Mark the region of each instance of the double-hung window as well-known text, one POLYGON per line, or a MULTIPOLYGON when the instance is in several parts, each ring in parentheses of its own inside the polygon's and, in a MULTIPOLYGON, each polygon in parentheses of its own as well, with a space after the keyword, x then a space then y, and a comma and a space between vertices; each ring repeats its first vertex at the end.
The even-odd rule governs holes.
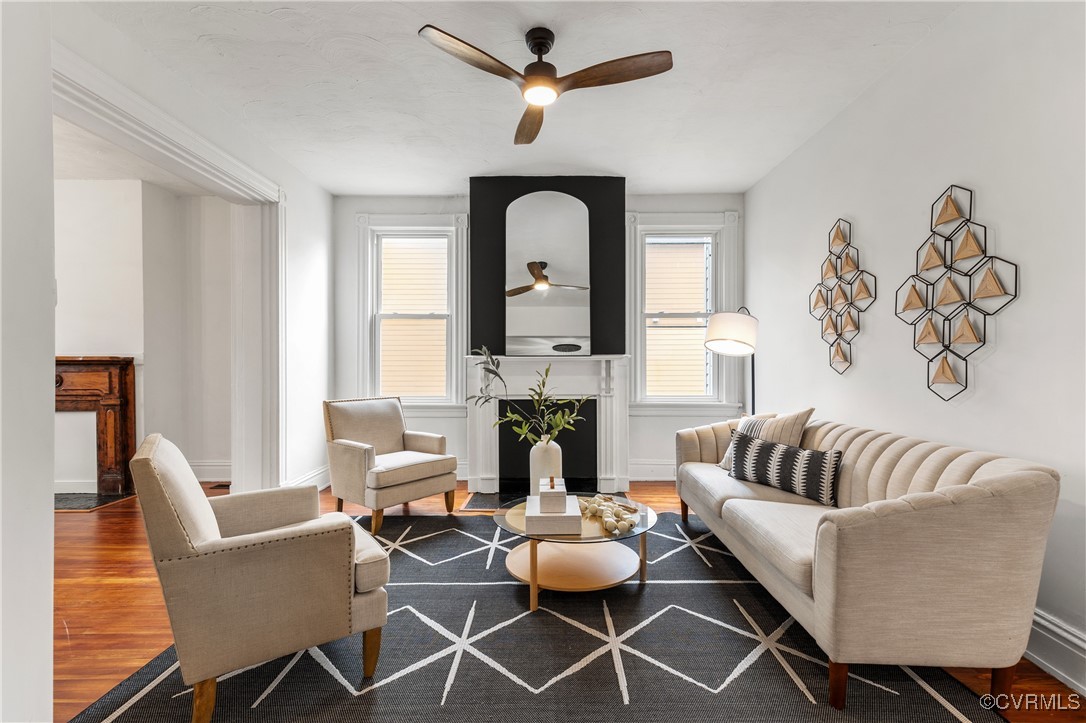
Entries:
POLYGON ((379 395, 426 401, 446 401, 451 399, 451 311, 452 305, 450 277, 452 233, 380 233, 376 234, 377 288, 374 320, 376 389, 379 395))
POLYGON ((717 398, 714 358, 704 347, 704 336, 707 320, 714 308, 715 291, 714 254, 717 235, 697 233, 646 233, 641 236, 643 243, 641 290, 642 305, 641 334, 641 397, 645 399, 706 401, 717 398))

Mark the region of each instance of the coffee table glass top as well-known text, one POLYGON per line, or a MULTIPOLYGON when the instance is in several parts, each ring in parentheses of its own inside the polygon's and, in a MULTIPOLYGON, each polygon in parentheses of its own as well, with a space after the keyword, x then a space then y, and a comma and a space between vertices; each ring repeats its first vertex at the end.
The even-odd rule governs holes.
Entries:
MULTIPOLYGON (((493 518, 497 525, 508 532, 530 539, 569 543, 592 543, 614 541, 635 537, 644 534, 656 524, 657 516, 654 510, 646 505, 625 498, 608 495, 614 497, 615 501, 637 510, 639 514, 637 524, 624 533, 607 531, 603 526, 600 517, 583 514, 581 535, 530 535, 526 533, 524 520, 527 497, 507 503, 494 512, 493 518)), ((573 496, 589 498, 595 497, 595 493, 569 493, 573 496)))

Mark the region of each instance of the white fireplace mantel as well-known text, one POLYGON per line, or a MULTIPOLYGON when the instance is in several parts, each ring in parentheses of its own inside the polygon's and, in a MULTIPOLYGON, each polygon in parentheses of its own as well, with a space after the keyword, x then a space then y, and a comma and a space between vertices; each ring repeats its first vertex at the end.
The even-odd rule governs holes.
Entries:
MULTIPOLYGON (((629 357, 625 355, 595 355, 589 356, 535 357, 498 357, 501 373, 513 398, 526 397, 528 389, 538 380, 536 373, 551 365, 548 387, 561 397, 595 396, 597 401, 597 475, 600 492, 616 492, 629 490, 629 357)), ((477 406, 469 401, 467 427, 469 457, 472 462, 468 485, 471 492, 494 493, 499 492, 498 463, 498 429, 493 424, 497 416, 496 404, 477 406)), ((479 356, 468 356, 466 360, 466 389, 470 395, 478 392, 483 380, 479 356)))

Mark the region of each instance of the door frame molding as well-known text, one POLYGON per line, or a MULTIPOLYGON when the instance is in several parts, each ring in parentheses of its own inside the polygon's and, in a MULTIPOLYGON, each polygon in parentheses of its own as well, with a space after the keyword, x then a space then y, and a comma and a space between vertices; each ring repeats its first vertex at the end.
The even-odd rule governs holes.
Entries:
POLYGON ((54 40, 52 50, 54 114, 234 204, 260 206, 260 233, 242 233, 245 223, 232 222, 231 277, 232 290, 231 409, 231 480, 233 492, 280 486, 284 483, 285 382, 284 275, 286 197, 279 185, 182 124, 54 40))

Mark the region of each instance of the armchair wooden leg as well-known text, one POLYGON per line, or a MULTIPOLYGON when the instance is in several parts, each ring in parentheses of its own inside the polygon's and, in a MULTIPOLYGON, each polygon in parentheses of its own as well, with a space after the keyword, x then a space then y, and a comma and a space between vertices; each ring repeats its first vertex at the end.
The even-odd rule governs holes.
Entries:
POLYGON ((448 513, 452 513, 454 508, 455 496, 455 490, 445 491, 444 496, 446 509, 448 513))
POLYGON ((374 675, 377 665, 380 651, 382 628, 375 628, 363 632, 363 668, 364 678, 369 678, 374 675))
POLYGON ((990 692, 992 696, 1010 695, 1013 685, 1015 677, 1016 665, 1003 668, 993 668, 991 681, 990 692))
POLYGON ((383 509, 372 509, 371 526, 371 534, 376 535, 380 531, 383 521, 383 509))
POLYGON ((689 510, 688 504, 684 501, 680 499, 681 520, 684 524, 688 522, 688 518, 689 510))
POLYGON ((844 709, 845 705, 848 677, 848 665, 846 664, 829 661, 829 705, 834 708, 840 710, 844 709))
POLYGON ((338 512, 342 512, 343 510, 344 502, 342 498, 337 498, 336 503, 336 511, 338 512))
POLYGON ((210 723, 215 705, 217 679, 213 677, 199 682, 194 685, 194 695, 193 702, 192 723, 210 723))

